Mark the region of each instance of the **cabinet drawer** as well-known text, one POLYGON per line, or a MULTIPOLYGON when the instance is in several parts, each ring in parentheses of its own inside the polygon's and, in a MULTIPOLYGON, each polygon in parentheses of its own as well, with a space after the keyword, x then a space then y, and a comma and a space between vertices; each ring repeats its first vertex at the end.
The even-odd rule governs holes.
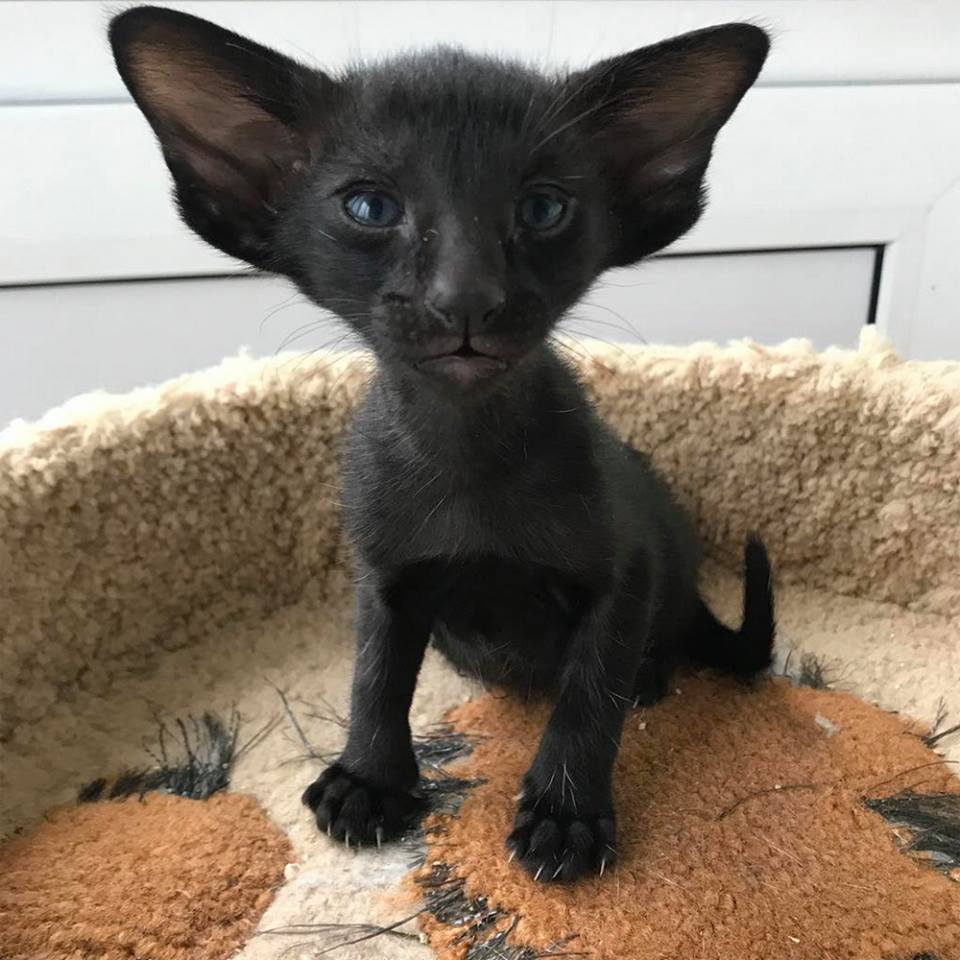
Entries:
POLYGON ((861 325, 868 322, 876 253, 872 247, 857 248, 659 257, 637 267, 607 272, 563 326, 580 336, 654 343, 684 344, 699 340, 725 341, 747 336, 771 345, 792 337, 808 337, 817 346, 855 346, 861 325))

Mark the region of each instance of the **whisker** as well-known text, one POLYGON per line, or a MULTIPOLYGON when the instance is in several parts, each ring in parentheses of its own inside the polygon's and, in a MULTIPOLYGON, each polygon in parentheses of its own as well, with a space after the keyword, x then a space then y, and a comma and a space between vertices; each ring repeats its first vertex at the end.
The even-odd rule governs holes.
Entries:
POLYGON ((584 299, 579 302, 584 305, 593 308, 602 310, 617 318, 619 320, 626 324, 631 323, 622 314, 607 305, 593 301, 584 299))
POLYGON ((260 322, 258 326, 258 334, 262 336, 265 323, 288 307, 293 305, 298 302, 304 303, 309 301, 301 294, 297 290, 292 295, 272 309, 260 322))
MULTIPOLYGON (((619 331, 640 342, 647 343, 646 339, 640 334, 632 324, 622 325, 600 318, 577 313, 571 313, 564 317, 560 325, 570 323, 595 325, 619 331)), ((576 335, 568 330, 563 330, 568 335, 576 335)))
MULTIPOLYGON (((352 331, 347 330, 321 344, 309 351, 303 352, 294 352, 290 358, 279 364, 277 370, 282 371, 296 361, 302 362, 314 354, 323 351, 336 351, 340 344, 352 335, 352 331)), ((313 372, 321 372, 341 360, 340 354, 329 358, 326 364, 316 367, 313 372)))
POLYGON ((564 123, 538 142, 530 152, 535 153, 538 151, 551 140, 565 131, 587 117, 606 107, 605 103, 601 102, 590 106, 568 121, 564 123))
POLYGON ((329 321, 323 319, 313 321, 298 328, 286 337, 277 348, 274 353, 275 356, 294 343, 325 327, 329 321))
POLYGON ((334 312, 321 307, 322 314, 301 325, 290 332, 276 349, 275 354, 280 352, 286 347, 324 325, 332 324, 340 326, 340 321, 347 321, 366 318, 368 313, 342 314, 334 312))
MULTIPOLYGON (((602 71, 588 70, 579 84, 569 90, 569 78, 558 95, 542 116, 538 129, 542 129, 545 124, 556 117, 590 85, 599 83, 608 77, 619 64, 615 59, 610 61, 602 71)), ((598 109, 610 105, 607 101, 601 100, 597 107, 598 109)))
MULTIPOLYGON (((572 357, 577 363, 584 363, 591 362, 599 366, 606 371, 612 373, 613 371, 599 360, 596 356, 592 356, 584 351, 576 349, 570 342, 559 338, 564 335, 555 333, 548 337, 549 342, 572 357)), ((619 352, 626 353, 621 346, 619 352)), ((612 347, 617 345, 610 344, 612 347)))

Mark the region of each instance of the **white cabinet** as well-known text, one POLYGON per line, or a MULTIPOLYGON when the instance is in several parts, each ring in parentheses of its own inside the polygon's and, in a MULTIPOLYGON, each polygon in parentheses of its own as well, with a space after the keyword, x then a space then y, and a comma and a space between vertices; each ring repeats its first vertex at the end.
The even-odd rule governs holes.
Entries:
MULTIPOLYGON (((606 276, 570 326, 604 336, 680 342, 750 336, 769 342, 797 335, 825 344, 851 344, 869 316, 911 357, 960 357, 960 4, 925 0, 793 0, 688 0, 682 3, 519 0, 508 2, 235 2, 169 3, 199 13, 308 61, 336 67, 351 59, 442 41, 520 56, 539 65, 576 65, 695 27, 749 18, 772 29, 775 47, 763 75, 719 138, 710 175, 711 203, 701 223, 669 252, 691 256, 656 259, 634 274, 606 276)), ((34 416, 46 405, 93 386, 120 389, 213 362, 242 343, 269 353, 283 337, 262 341, 250 329, 284 292, 278 281, 245 278, 232 282, 170 279, 235 274, 240 265, 203 245, 179 223, 170 199, 167 173, 146 123, 130 102, 112 66, 103 29, 114 5, 103 2, 8 2, 0 4, 0 389, 0 425, 12 416, 34 416)), ((279 313, 292 328, 302 306, 279 313)))
MULTIPOLYGON (((33 418, 74 395, 94 389, 126 390, 211 365, 243 348, 260 357, 283 351, 310 351, 324 346, 345 347, 353 342, 344 327, 307 302, 285 281, 269 277, 242 276, 56 285, 0 289, 0 428, 13 417, 33 418)), ((822 347, 832 343, 853 346, 869 311, 876 252, 866 247, 827 251, 662 257, 638 267, 609 272, 560 328, 568 334, 611 341, 678 343, 701 339, 722 340, 747 335, 770 344, 792 336, 809 336, 822 347)), ((298 358, 287 355, 276 362, 295 374, 298 358)))

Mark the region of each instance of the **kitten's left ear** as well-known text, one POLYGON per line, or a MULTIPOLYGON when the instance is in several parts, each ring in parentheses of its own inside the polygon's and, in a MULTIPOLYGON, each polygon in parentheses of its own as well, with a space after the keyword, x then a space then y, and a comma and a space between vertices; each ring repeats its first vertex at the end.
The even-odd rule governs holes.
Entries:
POLYGON ((572 93, 567 110, 590 131, 590 143, 599 151, 610 180, 610 200, 620 231, 610 258, 609 266, 629 264, 663 247, 690 229, 699 217, 703 207, 703 181, 715 137, 759 74, 769 49, 769 38, 762 29, 745 23, 733 23, 693 32, 601 62, 570 79, 572 93))
POLYGON ((165 8, 145 6, 132 8, 111 20, 109 37, 117 67, 131 94, 153 128, 171 172, 182 217, 193 230, 215 247, 258 266, 283 270, 270 248, 276 215, 290 189, 309 165, 316 123, 336 93, 337 85, 323 74, 201 18, 165 8))

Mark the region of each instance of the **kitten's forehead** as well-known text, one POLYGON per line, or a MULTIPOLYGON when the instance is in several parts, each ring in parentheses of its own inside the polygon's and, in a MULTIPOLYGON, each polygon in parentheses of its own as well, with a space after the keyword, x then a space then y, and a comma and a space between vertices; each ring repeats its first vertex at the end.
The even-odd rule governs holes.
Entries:
POLYGON ((352 73, 347 82, 355 92, 355 104, 363 122, 397 147, 419 151, 425 161, 430 155, 454 166, 524 164, 541 135, 541 127, 560 90, 559 84, 521 65, 473 55, 455 49, 444 48, 400 58, 352 73))
POLYGON ((518 63, 468 53, 457 48, 442 47, 432 50, 398 57, 351 72, 351 80, 359 80, 366 94, 373 102, 389 99, 391 94, 413 104, 432 105, 443 103, 448 106, 516 109, 526 107, 531 95, 548 92, 553 84, 544 76, 518 63))

